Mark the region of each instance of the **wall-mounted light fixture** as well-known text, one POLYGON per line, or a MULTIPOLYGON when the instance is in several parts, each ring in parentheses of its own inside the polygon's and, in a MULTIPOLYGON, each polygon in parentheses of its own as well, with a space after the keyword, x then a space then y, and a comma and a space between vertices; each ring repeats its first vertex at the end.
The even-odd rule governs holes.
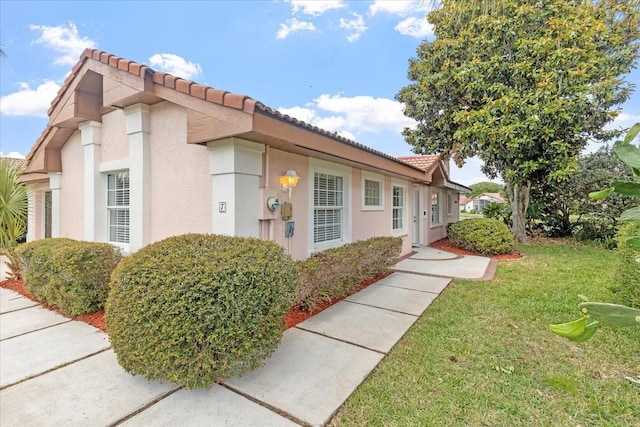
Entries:
POLYGON ((282 191, 289 194, 289 198, 291 198, 292 189, 296 186, 300 178, 297 174, 295 170, 287 170, 283 176, 280 176, 280 182, 282 191))

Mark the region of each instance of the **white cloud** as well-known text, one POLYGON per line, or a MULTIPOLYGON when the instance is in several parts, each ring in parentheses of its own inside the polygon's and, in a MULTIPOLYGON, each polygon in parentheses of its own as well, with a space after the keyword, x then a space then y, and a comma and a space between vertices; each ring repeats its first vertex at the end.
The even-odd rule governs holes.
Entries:
POLYGON ((309 31, 313 32, 317 30, 315 26, 312 22, 299 21, 295 18, 291 18, 293 19, 287 20, 287 24, 280 24, 281 29, 277 31, 276 38, 279 39, 284 39, 292 33, 302 31, 309 31))
POLYGON ((158 68, 160 70, 185 79, 190 79, 202 73, 202 68, 200 64, 188 61, 178 55, 166 53, 159 54, 155 54, 149 58, 152 67, 158 68))
POLYGON ((78 60, 82 52, 87 48, 95 48, 97 43, 85 36, 80 35, 74 22, 70 21, 68 26, 52 26, 30 25, 29 29, 33 31, 40 31, 40 36, 31 44, 40 44, 60 54, 54 61, 54 64, 61 65, 74 65, 78 60))
POLYGON ((10 116, 28 116, 47 117, 47 111, 50 106, 51 101, 55 98, 60 88, 58 84, 53 81, 46 81, 33 90, 27 83, 19 83, 20 90, 0 98, 0 112, 5 115, 10 116))
POLYGON ((611 128, 620 128, 620 127, 624 128, 631 127, 635 123, 640 122, 640 115, 636 115, 623 112, 621 112, 609 126, 606 127, 611 128))
POLYGON ((378 13, 378 12, 401 16, 406 16, 414 14, 419 14, 424 15, 430 11, 432 2, 425 0, 375 0, 369 7, 368 13, 372 16, 378 13))
POLYGON ((362 16, 354 12, 353 15, 354 19, 349 20, 349 19, 340 18, 340 27, 346 29, 350 32, 346 39, 350 42, 353 42, 359 39, 360 37, 368 28, 366 25, 362 16))
POLYGON ((333 113, 337 113, 344 116, 346 120, 345 126, 351 130, 377 132, 384 130, 399 132, 405 127, 410 127, 415 125, 414 121, 403 114, 403 107, 402 103, 386 98, 374 98, 370 96, 343 97, 341 94, 333 95, 324 94, 313 100, 319 109, 333 113))
POLYGON ((328 131, 335 132, 352 140, 356 140, 356 135, 363 132, 371 132, 375 133, 387 131, 399 134, 405 127, 415 127, 415 121, 403 115, 403 105, 396 101, 385 98, 375 98, 368 96, 345 97, 339 94, 335 95, 322 94, 304 107, 278 108, 279 111, 328 131))
POLYGON ((23 159, 27 158, 22 154, 18 152, 12 151, 5 155, 4 153, 0 152, 0 157, 10 158, 19 159, 23 159))
POLYGON ((421 39, 433 34, 433 26, 427 22, 426 17, 417 17, 413 16, 405 19, 396 25, 394 28, 397 31, 401 34, 421 39))
POLYGON ((296 13, 300 11, 304 14, 312 16, 318 16, 328 11, 348 7, 342 0, 285 0, 291 4, 293 13, 296 13))
POLYGON ((281 107, 277 109, 281 113, 305 122, 310 124, 314 123, 315 116, 316 114, 314 110, 307 108, 303 107, 299 107, 295 106, 297 107, 287 108, 281 107))

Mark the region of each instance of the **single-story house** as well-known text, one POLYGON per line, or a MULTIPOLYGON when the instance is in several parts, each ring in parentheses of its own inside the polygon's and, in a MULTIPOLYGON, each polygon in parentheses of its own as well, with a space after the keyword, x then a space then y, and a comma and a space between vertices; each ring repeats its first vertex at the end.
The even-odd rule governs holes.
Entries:
POLYGON ((34 184, 30 210, 28 240, 59 236, 90 241, 109 242, 130 253, 169 236, 193 232, 256 237, 275 241, 296 259, 303 259, 315 252, 375 236, 400 236, 403 240, 402 254, 410 253, 412 245, 423 245, 445 237, 447 224, 459 220, 458 195, 471 190, 450 180, 446 166, 439 156, 393 157, 283 114, 251 98, 201 85, 98 50, 86 49, 67 78, 48 111, 49 123, 28 155, 23 181, 34 184))
POLYGON ((482 193, 472 198, 469 198, 464 195, 460 195, 460 210, 470 212, 482 212, 486 206, 492 203, 507 204, 507 200, 502 197, 499 193, 482 193))

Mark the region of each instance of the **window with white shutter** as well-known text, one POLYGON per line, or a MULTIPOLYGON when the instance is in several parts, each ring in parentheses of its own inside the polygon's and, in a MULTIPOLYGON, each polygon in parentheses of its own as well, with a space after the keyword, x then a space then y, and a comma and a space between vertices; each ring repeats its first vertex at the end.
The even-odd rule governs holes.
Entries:
POLYGON ((129 209, 129 171, 122 171, 107 174, 107 201, 108 223, 108 241, 112 243, 129 243, 130 230, 129 229, 130 224, 129 209))
POLYGON ((314 244, 343 240, 343 207, 344 200, 343 177, 324 173, 314 173, 314 244))

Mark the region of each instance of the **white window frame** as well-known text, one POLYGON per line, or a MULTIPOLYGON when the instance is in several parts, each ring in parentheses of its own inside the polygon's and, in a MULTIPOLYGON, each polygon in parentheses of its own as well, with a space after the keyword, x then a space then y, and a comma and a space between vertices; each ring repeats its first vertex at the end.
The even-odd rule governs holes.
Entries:
POLYGON ((361 198, 361 210, 366 211, 380 211, 384 210, 384 195, 385 191, 384 184, 384 176, 382 175, 366 171, 362 171, 361 190, 362 197, 361 198), (367 205, 366 182, 369 181, 377 182, 379 186, 379 203, 375 205, 367 205))
POLYGON ((408 204, 409 196, 408 187, 407 183, 392 180, 391 191, 390 189, 391 211, 391 232, 393 236, 403 236, 408 234, 408 222, 409 202, 408 204), (394 189, 398 188, 402 190, 403 199, 401 206, 396 206, 396 200, 394 196, 394 189), (397 228, 394 227, 394 212, 398 209, 400 209, 400 213, 401 227, 397 228))
POLYGON ((53 211, 52 206, 52 190, 46 190, 42 192, 42 217, 43 221, 42 226, 42 238, 51 238, 52 236, 53 221, 52 218, 53 211))
POLYGON ((431 192, 430 202, 431 220, 431 227, 436 227, 441 226, 443 222, 442 209, 442 191, 438 189, 433 189, 432 187, 431 192), (437 209, 437 218, 434 219, 434 203, 433 205, 434 196, 436 197, 437 201, 436 205, 437 209))
POLYGON ((452 216, 453 214, 454 196, 452 192, 447 192, 447 214, 448 216, 452 216))
POLYGON ((118 171, 110 171, 105 174, 106 190, 106 211, 107 215, 106 222, 106 236, 107 242, 115 246, 117 246, 127 251, 129 247, 131 239, 131 220, 130 213, 131 201, 130 199, 131 193, 130 175, 129 170, 120 170, 118 171), (121 173, 127 173, 128 185, 127 191, 129 192, 128 200, 130 202, 126 205, 109 205, 109 176, 119 174, 121 173), (111 213, 118 211, 126 211, 129 215, 127 227, 128 229, 128 241, 126 242, 111 240, 111 213))
POLYGON ((308 221, 308 250, 309 254, 322 251, 328 249, 342 246, 352 241, 352 200, 351 195, 352 171, 351 167, 341 165, 317 159, 309 158, 308 182, 309 208, 310 213, 308 221), (342 178, 343 203, 342 208, 342 234, 341 239, 316 243, 314 237, 315 226, 314 221, 314 214, 315 208, 314 204, 315 178, 316 173, 338 176, 342 178))

